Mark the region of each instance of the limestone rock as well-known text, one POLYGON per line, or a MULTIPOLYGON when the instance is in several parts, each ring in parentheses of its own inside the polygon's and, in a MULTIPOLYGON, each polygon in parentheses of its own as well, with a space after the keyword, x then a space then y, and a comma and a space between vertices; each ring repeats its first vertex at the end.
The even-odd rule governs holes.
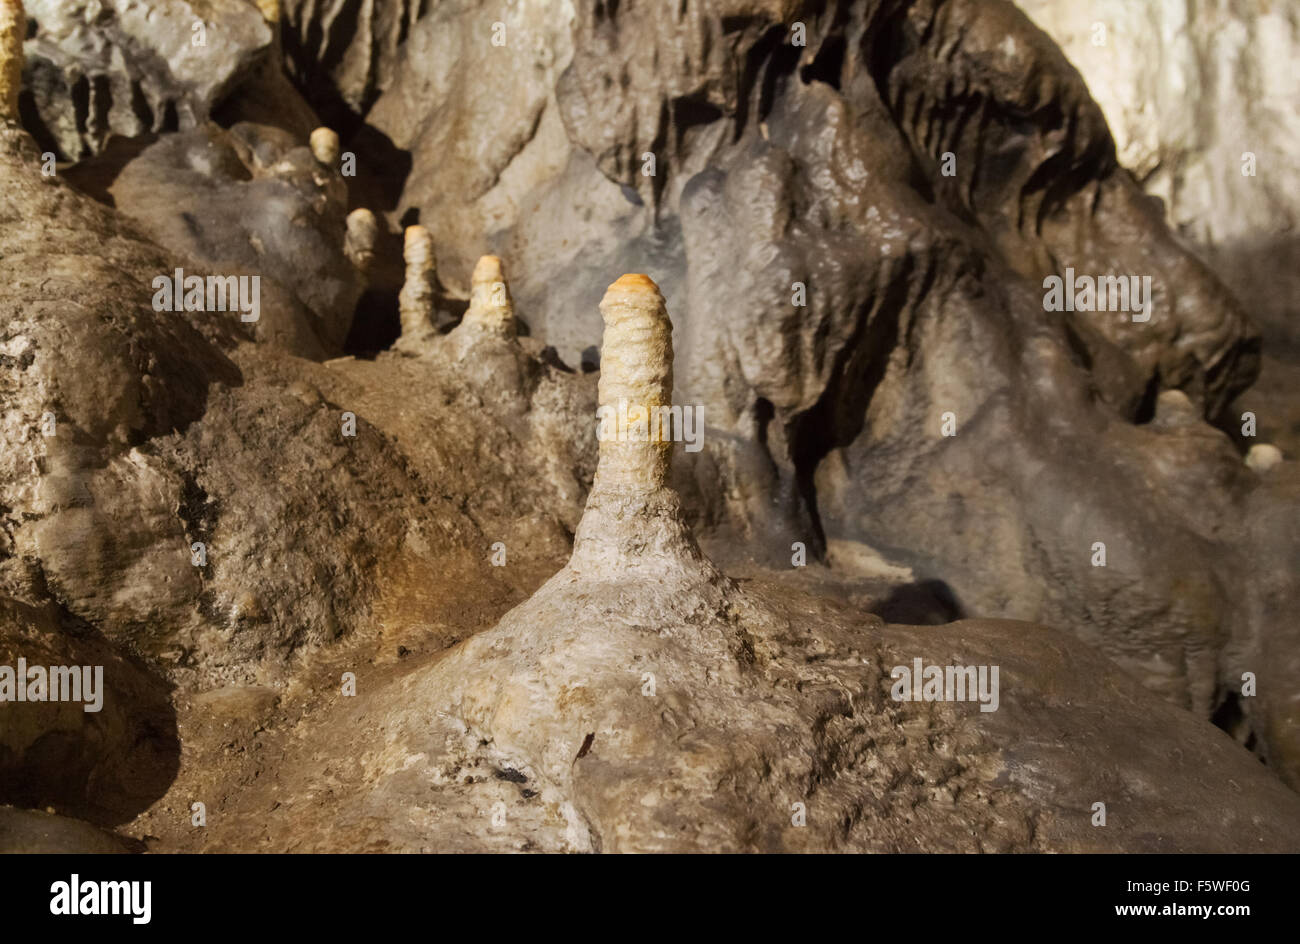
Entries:
POLYGON ((258 276, 262 299, 258 321, 244 324, 242 311, 210 315, 238 322, 241 332, 304 356, 320 357, 341 352, 362 288, 361 278, 345 257, 347 193, 336 168, 323 166, 305 143, 271 127, 240 124, 227 132, 211 124, 162 138, 127 163, 108 188, 114 203, 156 242, 188 258, 190 271, 201 276, 258 276))
POLYGON ((0 664, 16 674, 19 665, 43 677, 41 700, 34 700, 34 684, 21 702, 12 690, 0 704, 0 802, 42 808, 48 806, 103 825, 126 822, 167 792, 181 759, 175 719, 165 680, 129 659, 52 605, 32 606, 0 598, 0 664), (54 673, 66 668, 82 677, 75 684, 65 671, 70 693, 82 701, 52 701, 54 673))
POLYGON ((53 147, 72 160, 100 151, 111 132, 129 137, 201 124, 227 93, 256 68, 271 51, 272 32, 257 9, 243 0, 166 0, 145 5, 123 0, 24 0, 29 18, 35 22, 35 35, 26 42, 27 63, 24 85, 32 96, 31 128, 43 145, 53 147))
POLYGON ((1293 264, 1297 253, 1296 228, 1300 220, 1300 117, 1295 106, 1300 86, 1293 70, 1275 66, 1295 59, 1300 51, 1300 9, 1291 3, 1243 4, 1221 0, 1205 3, 1182 0, 1105 0, 1080 5, 1046 0, 1018 0, 1018 5, 1059 44, 1087 82, 1115 137, 1120 164, 1132 171, 1147 192, 1162 200, 1172 226, 1204 252, 1218 274, 1247 305, 1274 342, 1286 345, 1292 356, 1300 352, 1300 323, 1293 315, 1300 303, 1300 275, 1293 264))
MULTIPOLYGON (((513 342, 521 386, 503 388, 498 379, 438 357, 421 367, 357 361, 328 367, 285 354, 282 345, 241 336, 236 322, 204 312, 158 312, 151 307, 152 280, 183 263, 142 239, 122 215, 80 195, 60 179, 41 178, 39 157, 27 135, 15 130, 0 138, 0 160, 13 183, 0 197, 0 306, 6 330, 0 340, 0 394, 5 405, 0 590, 35 605, 55 600, 75 619, 176 677, 208 681, 282 680, 289 659, 372 628, 373 610, 387 605, 381 587, 405 588, 423 574, 426 588, 465 584, 468 567, 491 596, 537 585, 533 571, 566 550, 594 466, 594 444, 573 441, 594 399, 594 382, 551 367, 513 342), (506 545, 515 565, 507 572, 485 564, 496 540, 506 545), (39 229, 19 224, 31 215, 45 220, 39 229), (484 429, 483 412, 500 417, 484 429)), ((284 298, 263 297, 268 322, 287 314, 284 298)), ((446 620, 440 591, 429 608, 446 620)))
MULTIPOLYGON (((710 427, 704 454, 679 461, 673 477, 703 538, 765 563, 784 562, 797 541, 819 556, 835 541, 891 548, 891 562, 940 587, 959 611, 1058 625, 1101 647, 1169 699, 1208 718, 1227 702, 1270 627, 1252 608, 1249 571, 1239 583, 1218 580, 1223 558, 1254 559, 1251 479, 1233 445, 1209 424, 1257 374, 1259 336, 1225 286, 1171 234, 1162 212, 1120 164, 1102 112, 1058 48, 1009 3, 935 0, 898 7, 863 0, 824 4, 695 3, 666 17, 659 2, 627 0, 611 10, 595 1, 527 7, 527 29, 507 21, 504 47, 479 41, 498 19, 495 5, 438 6, 411 26, 366 120, 412 159, 394 216, 416 211, 433 236, 443 285, 467 295, 474 258, 490 250, 510 261, 512 295, 531 336, 576 365, 598 341, 595 306, 611 269, 654 271, 679 334, 678 396, 703 407, 710 427), (1043 280, 1066 272, 1152 276, 1152 313, 1045 311, 1043 280), (1171 390, 1186 395, 1187 409, 1156 417, 1156 401, 1171 390), (791 44, 791 22, 805 23, 807 46, 791 44), (1110 550, 1105 569, 1090 561, 1097 541, 1110 550)), ((1295 581, 1269 607, 1300 605, 1295 581)), ((1295 550, 1284 542, 1266 550, 1289 559, 1295 550)))
MULTIPOLYGON (((1009 3, 992 0, 754 0, 405 3, 289 0, 248 5, 270 39, 194 127, 123 142, 45 177, 40 144, 0 121, 0 657, 105 664, 110 701, 98 718, 55 704, 0 730, 0 802, 53 807, 171 851, 903 851, 1295 851, 1300 845, 1299 724, 1299 483, 1289 462, 1261 476, 1243 461, 1253 433, 1290 453, 1285 371, 1254 401, 1259 338, 1223 284, 1181 244, 1118 158, 1102 112, 1056 46, 1009 3), (152 282, 182 267, 262 277, 262 318, 251 326, 229 312, 158 311, 152 282), (999 669, 998 707, 895 699, 891 670, 917 661, 999 669), (1150 309, 1058 311, 1044 302, 1044 280, 1070 273, 1150 275, 1150 309), (708 417, 703 452, 677 450, 667 427, 616 422, 687 405, 708 417), (1259 430, 1230 437, 1210 423, 1242 408, 1261 411, 1259 430), (320 118, 293 96, 274 104, 284 69, 313 90, 320 118), (356 322, 402 336, 390 350, 356 344, 356 322), (363 180, 343 179, 333 159, 355 149, 363 180), (190 828, 193 798, 221 814, 190 828)), ((39 136, 42 87, 30 70, 23 117, 39 136)), ((104 123, 82 122, 75 144, 97 148, 104 123)), ((119 27, 109 15, 85 40, 97 44, 119 27)))
MULTIPOLYGON (((739 589, 701 555, 665 482, 667 442, 653 438, 602 440, 599 466, 570 562, 525 603, 433 664, 382 689, 342 727, 344 741, 364 743, 356 729, 376 713, 386 718, 384 742, 365 746, 322 811, 295 802, 267 826, 274 849, 300 833, 303 820, 351 824, 379 820, 370 840, 386 851, 511 849, 578 852, 803 851, 1281 851, 1300 846, 1300 801, 1219 731, 1160 701, 1080 642, 1028 624, 969 620, 933 632, 862 620, 763 580, 739 589), (900 700, 889 680, 913 661, 999 670, 998 698, 976 705, 900 700), (1108 807, 1106 828, 1094 825, 1098 801, 1108 807)), ((610 287, 601 309, 606 325, 600 405, 626 399, 634 405, 671 401, 671 330, 659 291, 645 276, 626 276, 610 287)), ((307 830, 313 851, 334 846, 323 830, 307 830)))
POLYGON ((315 103, 320 110, 343 107, 353 114, 363 114, 397 73, 401 48, 407 32, 426 9, 424 4, 398 0, 283 0, 280 16, 284 44, 299 85, 317 96, 315 103))

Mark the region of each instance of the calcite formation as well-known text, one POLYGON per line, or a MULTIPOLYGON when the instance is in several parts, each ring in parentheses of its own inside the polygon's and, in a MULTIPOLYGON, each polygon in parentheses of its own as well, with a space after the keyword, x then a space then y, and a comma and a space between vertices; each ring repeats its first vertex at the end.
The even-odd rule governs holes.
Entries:
POLYGON ((434 292, 437 275, 432 236, 424 226, 415 225, 405 228, 403 256, 405 264, 405 278, 399 297, 399 307, 401 331, 400 343, 407 346, 420 344, 436 333, 434 309, 434 292))
POLYGON ((14 121, 18 120, 18 100, 21 89, 23 66, 23 43, 25 36, 25 16, 21 0, 0 0, 0 121, 14 121))
MULTIPOLYGON (((412 162, 393 182, 396 217, 417 214, 435 237, 444 287, 461 296, 475 259, 490 246, 509 261, 513 299, 530 336, 572 365, 587 363, 603 329, 591 300, 610 268, 653 270, 676 320, 678 395, 703 406, 712 432, 701 455, 679 457, 684 503, 703 542, 769 566, 783 566, 799 542, 817 563, 844 546, 911 572, 934 613, 999 615, 1057 626, 1097 645, 1165 697, 1208 718, 1243 711, 1242 736, 1281 771, 1283 754, 1300 758, 1295 691, 1300 652, 1283 613, 1300 604, 1300 579, 1260 596, 1261 559, 1295 560, 1298 549, 1259 510, 1275 500, 1295 515, 1294 497, 1249 497, 1264 482, 1243 464, 1248 445, 1222 436, 1233 402, 1259 373, 1261 338, 1243 306, 1172 231, 1164 213, 1119 161, 1104 113, 1062 51, 1011 3, 995 0, 693 2, 672 18, 657 0, 531 5, 530 42, 511 52, 528 67, 496 70, 490 46, 475 41, 497 18, 490 3, 438 7, 409 27, 375 16, 379 34, 325 37, 302 48, 303 68, 356 80, 355 112, 412 162), (1149 319, 1044 309, 1044 283, 1068 270, 1152 279, 1149 319), (1185 426, 1152 423, 1156 400, 1173 389, 1186 395, 1195 417, 1185 426), (1253 665, 1273 665, 1278 694, 1240 699, 1241 677, 1253 665), (406 55, 383 81, 365 87, 360 78, 384 71, 392 42, 406 55), (1087 549, 1100 540, 1111 550, 1105 568, 1093 566, 1087 549), (1242 580, 1220 580, 1225 558, 1244 562, 1242 580), (794 46, 790 23, 804 23, 806 46, 794 46)), ((301 36, 320 35, 310 3, 285 9, 301 36)), ((1053 4, 1083 22, 1090 5, 1053 4)), ((1270 409, 1270 441, 1289 424, 1270 409)), ((1143 28, 1141 45, 1159 44, 1160 30, 1143 28)), ((1220 104, 1200 102, 1208 124, 1220 104)), ((1276 4, 1269 22, 1291 16, 1276 4)), ((1127 42, 1112 30, 1110 51, 1127 42)))
POLYGON ((348 214, 344 251, 346 256, 363 275, 370 272, 374 262, 375 249, 379 234, 379 224, 373 212, 366 208, 359 208, 348 214))
POLYGON ((1300 57, 1300 7, 1293 3, 1238 3, 1231 0, 1093 0, 1085 5, 1047 0, 1020 0, 1019 6, 1058 43, 1086 81, 1115 138, 1119 160, 1163 206, 1172 226, 1197 246, 1276 343, 1286 344, 1293 355, 1300 352, 1300 320, 1293 316, 1300 303, 1300 275, 1290 263, 1297 255, 1296 227, 1300 224, 1300 196, 1292 183, 1300 173, 1300 82, 1293 69, 1277 67, 1300 57))
POLYGON ((574 538, 574 551, 568 567, 578 574, 616 579, 621 574, 655 570, 674 574, 684 569, 714 575, 683 520, 678 494, 667 485, 672 443, 662 418, 672 404, 673 384, 672 325, 657 284, 644 274, 626 274, 609 286, 599 308, 605 325, 599 388, 599 462, 585 512, 574 538))
POLYGON ((1272 444, 1260 443, 1251 446, 1245 458, 1246 466, 1259 473, 1269 472, 1282 462, 1284 458, 1281 450, 1272 444))
POLYGON ((324 127, 314 129, 310 137, 310 147, 313 155, 320 164, 333 168, 338 162, 340 151, 340 143, 338 134, 330 128, 324 127))
POLYGON ((477 261, 472 274, 470 304, 461 323, 471 329, 484 331, 505 338, 515 337, 516 331, 514 307, 500 258, 493 255, 484 255, 477 261))

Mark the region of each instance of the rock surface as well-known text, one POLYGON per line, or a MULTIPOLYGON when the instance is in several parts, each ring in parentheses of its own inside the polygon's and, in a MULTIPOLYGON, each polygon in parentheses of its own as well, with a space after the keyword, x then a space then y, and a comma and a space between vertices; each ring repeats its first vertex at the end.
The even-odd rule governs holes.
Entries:
MULTIPOLYGON (((336 166, 320 165, 305 142, 270 126, 239 123, 228 132, 210 124, 194 130, 166 136, 126 164, 107 187, 111 197, 155 242, 187 257, 191 271, 204 276, 259 275, 263 315, 249 329, 257 340, 317 359, 341 353, 364 282, 344 254, 347 208, 345 186, 336 166)), ((230 313, 231 320, 242 320, 243 312, 230 313)))
POLYGON ((15 672, 19 666, 39 667, 43 688, 38 699, 33 685, 30 700, 17 701, 13 691, 0 704, 0 797, 7 802, 40 808, 55 806, 62 812, 108 824, 125 823, 166 793, 177 772, 181 749, 176 737, 175 714, 165 680, 142 664, 125 656, 76 620, 52 606, 33 607, 0 598, 0 664, 15 672), (81 677, 71 691, 83 701, 51 701, 55 667, 73 667, 81 677), (81 666, 99 667, 87 679, 81 666))
POLYGON ((31 97, 30 123, 43 145, 53 146, 71 160, 100 151, 111 132, 131 138, 147 132, 190 128, 205 120, 214 106, 271 53, 272 31, 256 7, 244 0, 166 0, 144 4, 123 0, 23 0, 29 17, 35 24, 35 35, 27 40, 25 87, 31 97))
MULTIPOLYGON (((298 780, 307 759, 332 752, 320 733, 290 747, 282 773, 239 799, 204 848, 240 848, 255 834, 263 850, 328 851, 340 848, 339 835, 364 834, 368 851, 763 852, 800 851, 1124 851, 1128 852, 1291 851, 1300 846, 1300 800, 1216 729, 1161 701, 1088 647, 1057 632, 1017 622, 962 621, 940 629, 888 626, 771 578, 736 585, 701 555, 666 479, 669 444, 651 433, 647 439, 602 438, 599 465, 569 563, 493 628, 475 635, 433 663, 381 685, 352 707, 332 706, 329 742, 346 744, 356 762, 328 769, 328 790, 298 780), (976 704, 899 699, 891 680, 914 660, 1000 672, 976 704), (382 739, 370 729, 383 717, 382 739)), ((600 404, 672 402, 671 329, 657 287, 643 276, 625 276, 610 287, 601 308, 606 324, 600 404)))
MULTIPOLYGON (((1256 485, 1235 445, 1211 426, 1258 372, 1258 337, 1227 289, 1166 230, 1162 211, 1120 166, 1101 111, 1060 51, 1009 3, 882 3, 691 5, 666 17, 657 3, 521 5, 517 20, 500 20, 493 4, 440 5, 405 31, 397 62, 364 118, 411 161, 393 217, 417 214, 433 235, 442 284, 463 297, 477 255, 492 251, 510 260, 513 291, 530 331, 572 364, 587 359, 599 336, 593 305, 611 269, 648 270, 662 286, 681 338, 680 399, 702 405, 711 430, 703 456, 679 464, 677 481, 702 535, 768 564, 786 560, 796 540, 820 555, 835 544, 872 548, 953 598, 957 611, 1024 619, 1068 628, 1138 672, 1152 689, 1208 718, 1226 704, 1280 618, 1251 617, 1251 576, 1222 579, 1223 559, 1296 559, 1293 543, 1257 547, 1249 493, 1256 485), (1045 312, 1043 278, 1066 271, 1152 275, 1153 315, 1142 323, 1121 312, 1045 312), (1194 408, 1179 421, 1155 421, 1159 393, 1182 390, 1194 408), (1097 542, 1108 548, 1105 570, 1092 563, 1097 542), (504 46, 491 44, 495 22, 505 22, 504 46), (806 46, 793 45, 793 23, 805 26, 806 46)), ((1290 713, 1289 693, 1253 701, 1290 713)), ((1269 743, 1274 763, 1298 745, 1269 743)), ((1291 588, 1281 613, 1300 603, 1291 588)))
POLYGON ((0 198, 0 268, 6 280, 2 368, 5 537, 0 584, 6 594, 34 604, 51 600, 139 654, 202 678, 255 677, 297 652, 367 626, 383 583, 434 574, 436 583, 453 586, 470 562, 487 561, 493 541, 507 541, 517 567, 495 572, 498 587, 566 549, 589 478, 593 447, 572 437, 589 412, 593 382, 559 370, 511 342, 519 386, 502 386, 487 359, 452 368, 447 357, 316 363, 285 354, 274 345, 239 338, 238 323, 211 313, 153 311, 151 280, 181 263, 141 239, 125 219, 39 172, 39 157, 20 133, 6 132, 0 157, 15 182, 0 198), (54 221, 37 231, 16 223, 33 211, 54 221), (483 426, 485 411, 500 420, 483 426))
POLYGON ((118 837, 87 823, 47 813, 17 809, 10 807, 0 807, 0 854, 124 854, 132 851, 129 845, 118 837))
POLYGON ((1300 356, 1300 274, 1293 263, 1300 251, 1295 230, 1300 222, 1300 200, 1293 183, 1300 175, 1300 77, 1285 65, 1300 55, 1300 8, 1288 3, 1244 4, 1221 0, 1102 0, 1084 5, 1041 0, 1018 0, 1020 6, 1057 42, 1085 78, 1116 139, 1120 163, 1132 171, 1147 192, 1162 198, 1172 225, 1199 250, 1260 323, 1277 347, 1300 356))
POLYGON ((145 841, 151 850, 1297 851, 1300 776, 1299 484, 1285 371, 1254 390, 1260 339, 1224 285, 1172 236, 1160 208, 1120 165, 1101 110, 1055 45, 1009 3, 966 0, 708 0, 666 8, 656 0, 423 4, 291 0, 242 80, 205 99, 190 128, 139 137, 47 177, 37 141, 0 119, 0 656, 105 663, 113 707, 94 719, 61 705, 0 735, 0 802, 53 807, 145 841), (182 267, 265 278, 262 319, 154 308, 152 282, 182 267), (893 700, 891 669, 923 662, 1000 667, 1000 707, 893 700), (1151 275, 1151 314, 1047 310, 1043 279, 1067 272, 1151 275), (703 408, 704 451, 595 434, 596 405, 703 408), (1283 456, 1265 472, 1251 440, 1219 430, 1258 395, 1261 433, 1283 456), (342 140, 323 134, 295 97, 273 106, 281 56, 342 140), (331 158, 350 148, 361 177, 344 180, 331 158))

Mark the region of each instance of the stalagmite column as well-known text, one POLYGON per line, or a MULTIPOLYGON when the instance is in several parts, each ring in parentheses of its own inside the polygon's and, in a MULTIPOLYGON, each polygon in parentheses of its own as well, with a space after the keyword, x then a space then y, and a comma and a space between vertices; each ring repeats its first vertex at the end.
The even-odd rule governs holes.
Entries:
POLYGON ((417 342, 436 334, 433 309, 435 270, 435 261, 432 236, 424 226, 415 225, 406 228, 404 240, 404 257, 406 265, 405 281, 399 296, 399 305, 401 328, 401 343, 417 342))
POLYGON ((320 164, 332 167, 337 165, 340 152, 340 141, 337 133, 327 127, 319 127, 312 132, 310 138, 310 148, 315 158, 320 164))
POLYGON ((608 288, 600 308, 605 325, 598 390, 602 431, 594 490, 614 490, 629 497, 637 493, 649 493, 666 485, 671 443, 662 438, 663 431, 655 421, 657 408, 672 405, 672 328, 663 299, 656 284, 645 275, 625 275, 608 288))
POLYGON ((18 122, 18 99, 22 81, 23 61, 23 43, 26 32, 26 20, 21 0, 0 0, 0 121, 18 122))
POLYGON ((701 553, 682 516, 679 497, 667 484, 671 458, 670 430, 663 427, 661 411, 671 407, 673 380, 672 326, 659 288, 646 275, 625 275, 609 287, 600 308, 605 325, 598 390, 598 465, 583 517, 577 528, 569 569, 582 575, 616 580, 633 571, 654 571, 662 578, 687 577, 717 580, 718 574, 701 553))
POLYGON ((516 324, 514 316, 513 303, 504 275, 501 261, 498 256, 484 255, 478 261, 473 271, 470 304, 461 325, 489 332, 504 337, 511 338, 516 336, 516 324))
POLYGON ((372 269, 375 249, 379 231, 377 219, 369 209, 359 208, 350 213, 347 218, 347 227, 344 248, 345 255, 362 275, 368 275, 372 269))

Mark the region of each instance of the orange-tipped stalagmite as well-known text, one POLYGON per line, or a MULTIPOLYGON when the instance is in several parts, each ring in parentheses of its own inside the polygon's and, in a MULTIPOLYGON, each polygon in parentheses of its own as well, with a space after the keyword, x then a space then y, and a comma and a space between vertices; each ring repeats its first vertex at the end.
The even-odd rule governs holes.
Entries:
POLYGON ((21 0, 0 0, 0 121, 18 122, 18 100, 21 87, 23 67, 23 46, 26 30, 26 20, 21 0))
POLYGON ((512 299, 505 278, 500 257, 486 254, 479 259, 473 271, 470 304, 461 324, 507 338, 515 337, 517 332, 512 299))
POLYGON ((626 274, 610 286, 599 308, 605 324, 598 389, 598 422, 599 458, 592 489, 576 533, 570 568, 579 574, 616 576, 628 568, 715 578, 716 572, 701 553, 682 516, 679 497, 668 485, 672 442, 664 418, 672 402, 673 376, 672 326, 659 287, 646 275, 626 274))
POLYGON ((660 409, 671 405, 673 381, 672 326, 657 285, 645 275, 625 275, 609 287, 600 307, 605 325, 598 393, 601 426, 598 464, 594 487, 626 493, 651 492, 666 485, 672 443, 663 438, 664 431, 654 420, 660 409))
POLYGON ((405 280, 399 296, 401 335, 399 341, 403 346, 422 343, 436 334, 434 318, 434 283, 437 275, 432 236, 424 226, 414 225, 406 228, 404 239, 405 280))

